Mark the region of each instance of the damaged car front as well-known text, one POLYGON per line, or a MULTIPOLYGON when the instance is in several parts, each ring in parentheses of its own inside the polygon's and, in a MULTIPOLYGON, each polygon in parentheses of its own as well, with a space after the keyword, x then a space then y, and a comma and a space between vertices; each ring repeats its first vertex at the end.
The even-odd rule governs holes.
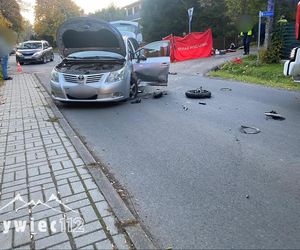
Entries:
POLYGON ((62 24, 57 33, 57 43, 60 53, 63 58, 62 62, 53 69, 51 79, 51 91, 53 99, 63 102, 112 102, 126 100, 131 98, 135 98, 138 92, 138 83, 143 82, 156 86, 167 86, 170 61, 170 46, 169 42, 163 41, 159 41, 151 43, 141 48, 136 47, 136 42, 133 38, 123 37, 119 31, 112 25, 104 21, 88 17, 77 17, 69 20, 62 24))
POLYGON ((51 77, 51 89, 52 97, 56 100, 64 102, 109 102, 125 100, 131 97, 131 85, 132 63, 128 59, 126 47, 121 35, 116 28, 106 22, 96 19, 84 17, 75 18, 65 22, 59 29, 57 35, 57 44, 60 52, 63 58, 62 62, 53 69, 51 77))

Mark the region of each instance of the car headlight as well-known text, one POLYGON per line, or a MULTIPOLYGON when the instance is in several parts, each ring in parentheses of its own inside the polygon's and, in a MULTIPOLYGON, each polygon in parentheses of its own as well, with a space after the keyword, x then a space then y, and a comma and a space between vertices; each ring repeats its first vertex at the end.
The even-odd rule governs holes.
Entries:
POLYGON ((51 73, 51 81, 58 83, 59 83, 59 73, 56 71, 54 69, 51 73))
POLYGON ((34 57, 38 57, 41 56, 43 52, 41 51, 39 52, 35 52, 37 53, 33 54, 34 57))
POLYGON ((293 48, 291 52, 290 57, 291 60, 295 60, 297 48, 293 48))
POLYGON ((20 57, 24 56, 23 55, 21 52, 17 51, 16 50, 16 55, 20 57))
POLYGON ((121 69, 120 70, 111 72, 107 78, 106 81, 106 83, 110 83, 120 81, 124 79, 125 73, 125 67, 121 69))

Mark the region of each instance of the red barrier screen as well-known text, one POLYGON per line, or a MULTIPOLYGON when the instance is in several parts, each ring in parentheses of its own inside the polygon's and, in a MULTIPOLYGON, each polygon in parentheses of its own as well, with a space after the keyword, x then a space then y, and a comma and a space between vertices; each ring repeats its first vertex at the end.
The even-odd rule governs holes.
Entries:
POLYGON ((300 40, 299 32, 300 28, 300 2, 299 2, 297 7, 296 22, 295 31, 296 35, 296 39, 299 40, 300 40))
POLYGON ((171 35, 167 37, 163 38, 163 40, 169 40, 171 49, 171 61, 173 62, 178 61, 182 61, 200 58, 210 57, 213 45, 212 33, 211 28, 205 32, 195 32, 191 33, 184 37, 179 37, 171 35))

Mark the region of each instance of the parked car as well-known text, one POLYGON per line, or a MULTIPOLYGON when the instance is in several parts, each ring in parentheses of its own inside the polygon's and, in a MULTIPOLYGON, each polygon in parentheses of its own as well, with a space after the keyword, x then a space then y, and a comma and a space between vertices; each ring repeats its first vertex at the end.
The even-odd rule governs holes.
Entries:
POLYGON ((48 61, 52 61, 54 60, 54 56, 53 49, 49 44, 47 41, 42 40, 40 41, 28 41, 21 43, 18 47, 16 51, 16 60, 17 64, 18 62, 22 65, 25 63, 39 62, 43 63, 47 63, 48 61))
POLYGON ((141 27, 138 22, 125 21, 119 20, 121 21, 117 21, 111 22, 112 25, 118 29, 123 36, 124 37, 133 38, 137 40, 140 45, 143 41, 143 38, 141 30, 141 27))
POLYGON ((169 52, 169 43, 165 41, 161 41, 150 44, 140 49, 136 50, 132 42, 132 38, 123 38, 120 32, 113 26, 107 22, 89 17, 78 17, 69 20, 62 24, 57 33, 57 45, 63 59, 61 63, 54 68, 51 74, 51 91, 53 99, 64 102, 112 102, 121 101, 136 97, 138 91, 137 86, 137 82, 146 81, 154 85, 167 85, 170 62, 169 52), (154 53, 147 53, 150 51, 154 53))

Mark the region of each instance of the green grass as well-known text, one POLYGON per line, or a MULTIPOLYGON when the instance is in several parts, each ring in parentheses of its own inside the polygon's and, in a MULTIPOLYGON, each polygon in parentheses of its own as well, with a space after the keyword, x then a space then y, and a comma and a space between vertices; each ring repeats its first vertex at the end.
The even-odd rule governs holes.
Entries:
POLYGON ((279 88, 297 91, 300 91, 300 84, 295 82, 289 77, 285 77, 283 74, 283 64, 264 64, 256 65, 256 56, 250 54, 250 56, 243 58, 243 64, 237 64, 232 62, 228 62, 222 65, 220 70, 210 72, 209 75, 210 76, 231 79, 244 82, 258 84, 270 87, 279 88))

